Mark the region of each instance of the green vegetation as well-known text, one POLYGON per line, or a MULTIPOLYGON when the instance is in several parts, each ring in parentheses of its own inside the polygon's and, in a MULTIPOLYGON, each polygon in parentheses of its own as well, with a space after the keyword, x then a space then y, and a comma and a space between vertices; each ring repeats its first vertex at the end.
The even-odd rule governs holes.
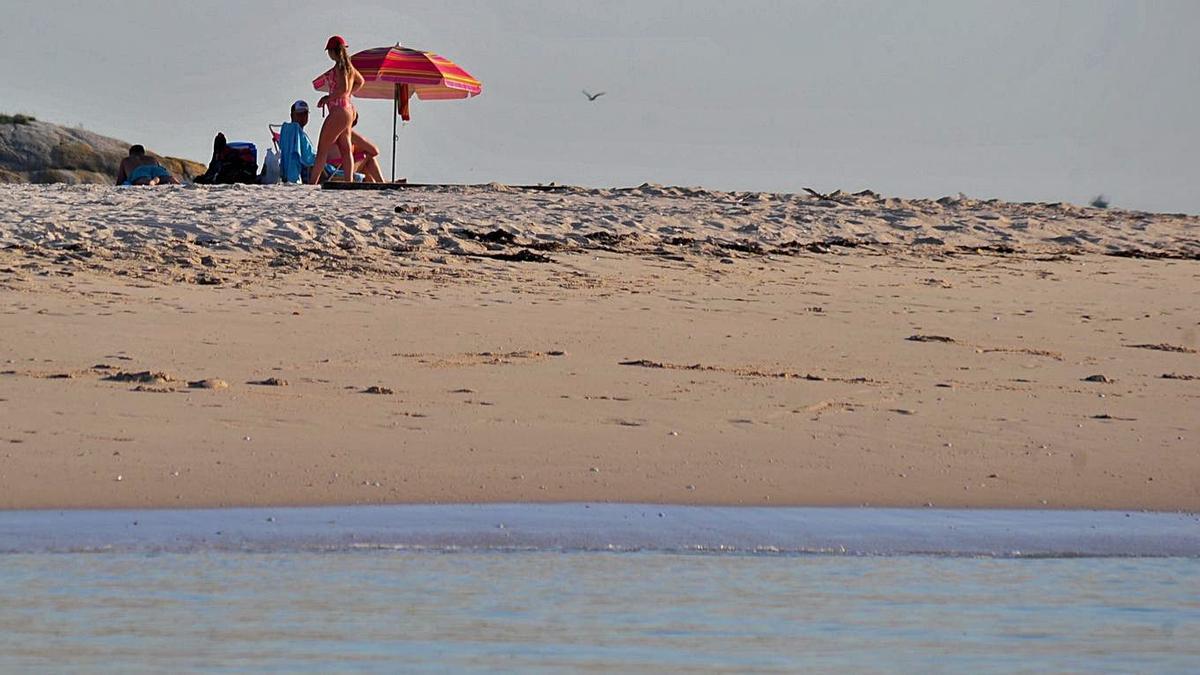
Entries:
POLYGON ((21 114, 10 115, 0 113, 0 124, 25 125, 37 120, 32 116, 21 114))

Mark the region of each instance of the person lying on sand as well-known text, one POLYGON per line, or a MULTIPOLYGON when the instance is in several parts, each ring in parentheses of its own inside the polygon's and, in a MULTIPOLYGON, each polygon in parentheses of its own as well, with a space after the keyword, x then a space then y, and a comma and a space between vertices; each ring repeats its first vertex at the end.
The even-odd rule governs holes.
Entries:
POLYGON ((180 181, 176 178, 152 156, 146 154, 144 147, 138 143, 129 148, 129 155, 122 160, 118 168, 117 179, 117 185, 149 185, 172 184, 177 185, 180 181))

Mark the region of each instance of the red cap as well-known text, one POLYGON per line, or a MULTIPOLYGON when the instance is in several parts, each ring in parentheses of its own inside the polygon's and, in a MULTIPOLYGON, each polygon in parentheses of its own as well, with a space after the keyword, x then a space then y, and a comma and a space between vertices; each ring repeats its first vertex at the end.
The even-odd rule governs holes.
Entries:
POLYGON ((347 47, 347 42, 341 35, 334 35, 327 40, 326 50, 330 50, 336 47, 347 47))

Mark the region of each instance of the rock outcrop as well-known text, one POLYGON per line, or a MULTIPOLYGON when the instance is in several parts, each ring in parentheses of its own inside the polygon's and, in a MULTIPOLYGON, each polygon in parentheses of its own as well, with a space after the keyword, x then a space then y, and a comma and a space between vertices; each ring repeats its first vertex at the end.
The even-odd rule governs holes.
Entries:
MULTIPOLYGON (((90 131, 29 119, 14 124, 7 115, 4 123, 0 123, 0 183, 64 183, 73 184, 88 183, 113 184, 118 163, 127 156, 130 143, 97 134, 90 131)), ((157 155, 147 149, 148 153, 157 157, 164 166, 180 179, 188 181, 205 171, 205 166, 193 161, 157 155)))

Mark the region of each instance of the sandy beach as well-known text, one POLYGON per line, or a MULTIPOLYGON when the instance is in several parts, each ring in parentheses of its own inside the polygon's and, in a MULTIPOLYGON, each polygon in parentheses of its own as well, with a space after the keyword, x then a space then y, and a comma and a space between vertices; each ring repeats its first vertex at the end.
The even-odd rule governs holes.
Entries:
POLYGON ((957 197, 934 201, 860 195, 785 195, 668 188, 523 190, 499 185, 357 192, 255 187, 134 189, 0 185, 0 508, 165 507, 440 502, 614 501, 692 504, 938 506, 1200 510, 1200 218, 1052 204, 1017 204, 957 197))

